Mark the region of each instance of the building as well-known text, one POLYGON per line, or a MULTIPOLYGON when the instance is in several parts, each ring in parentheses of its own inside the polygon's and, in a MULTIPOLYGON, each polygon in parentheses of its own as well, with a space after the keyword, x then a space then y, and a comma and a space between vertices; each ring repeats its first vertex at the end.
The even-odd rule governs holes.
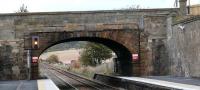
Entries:
POLYGON ((200 15, 200 4, 196 4, 198 5, 194 5, 190 6, 190 15, 200 15))

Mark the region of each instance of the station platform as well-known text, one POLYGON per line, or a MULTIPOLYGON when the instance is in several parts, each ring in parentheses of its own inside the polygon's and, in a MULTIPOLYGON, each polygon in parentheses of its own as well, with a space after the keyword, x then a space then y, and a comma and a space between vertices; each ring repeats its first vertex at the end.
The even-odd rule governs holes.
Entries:
POLYGON ((26 80, 10 81, 0 81, 0 90, 59 90, 59 88, 54 84, 52 80, 48 79, 42 79, 38 80, 26 80))
POLYGON ((161 86, 166 87, 173 88, 179 90, 200 90, 200 81, 199 79, 185 78, 177 77, 173 77, 159 76, 161 77, 157 76, 151 76, 153 77, 149 76, 151 77, 118 77, 123 79, 126 80, 130 80, 135 82, 139 82, 148 84, 161 86))

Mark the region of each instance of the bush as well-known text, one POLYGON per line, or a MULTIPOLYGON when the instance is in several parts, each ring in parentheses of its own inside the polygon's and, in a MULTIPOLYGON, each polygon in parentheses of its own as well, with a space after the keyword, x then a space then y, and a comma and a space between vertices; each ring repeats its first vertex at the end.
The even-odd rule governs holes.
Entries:
POLYGON ((47 58, 47 62, 55 64, 55 63, 59 63, 59 60, 57 55, 52 55, 47 58))
POLYGON ((96 66, 102 64, 102 61, 106 61, 104 60, 108 59, 112 57, 112 51, 107 47, 101 44, 95 43, 91 43, 91 42, 87 44, 84 49, 82 53, 81 54, 80 61, 81 61, 83 65, 88 66, 96 66))

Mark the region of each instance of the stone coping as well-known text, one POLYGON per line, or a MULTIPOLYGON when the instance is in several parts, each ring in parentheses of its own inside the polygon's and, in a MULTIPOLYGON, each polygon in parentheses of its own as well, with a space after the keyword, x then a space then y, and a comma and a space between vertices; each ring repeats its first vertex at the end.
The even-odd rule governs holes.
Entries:
POLYGON ((173 23, 173 26, 180 24, 187 24, 195 21, 200 20, 200 15, 193 15, 195 16, 192 15, 188 16, 190 15, 183 17, 182 19, 178 20, 177 21, 173 23))
POLYGON ((162 8, 158 9, 141 9, 127 10, 103 10, 89 11, 61 11, 55 12, 57 11, 53 12, 35 12, 21 13, 0 13, 0 16, 8 15, 9 17, 9 15, 12 16, 19 16, 34 15, 55 15, 62 14, 60 15, 65 14, 86 14, 101 13, 111 13, 126 12, 152 12, 167 11, 176 11, 179 9, 177 8, 162 8))

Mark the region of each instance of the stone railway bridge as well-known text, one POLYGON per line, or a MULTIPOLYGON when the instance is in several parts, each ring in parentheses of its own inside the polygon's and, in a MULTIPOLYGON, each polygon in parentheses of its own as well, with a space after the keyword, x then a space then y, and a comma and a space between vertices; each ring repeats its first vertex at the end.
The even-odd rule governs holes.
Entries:
MULTIPOLYGON (((139 69, 138 71, 135 67, 134 72, 135 72, 134 74, 132 68, 132 64, 137 65, 139 64, 135 63, 132 63, 132 54, 140 53, 139 52, 139 34, 137 26, 133 24, 130 24, 131 27, 137 27, 135 28, 125 28, 119 29, 121 28, 115 29, 93 30, 92 31, 88 30, 73 31, 53 32, 35 32, 28 35, 25 40, 25 49, 31 50, 32 54, 31 56, 34 57, 39 57, 45 50, 54 45, 57 44, 65 42, 74 41, 90 41, 100 43, 105 45, 111 49, 116 53, 118 62, 120 64, 118 67, 120 72, 117 72, 121 75, 133 75, 131 74, 139 75, 139 69), (38 49, 36 48, 37 49, 31 48, 35 46, 33 45, 32 44, 32 37, 31 36, 36 37, 34 36, 38 36, 39 38, 39 44, 40 44, 38 49)), ((37 63, 33 63, 32 65, 32 75, 35 76, 37 75, 33 75, 33 74, 37 74, 37 63), (33 71, 36 70, 36 72, 33 71)), ((116 27, 118 26, 113 26, 116 27)))
MULTIPOLYGON (((167 31, 170 26, 170 21, 173 16, 177 14, 177 9, 144 9, 140 10, 122 10, 100 11, 94 11, 72 12, 52 12, 30 13, 22 13, 0 14, 0 52, 1 54, 0 63, 3 63, 0 69, 0 78, 9 79, 23 79, 27 78, 27 50, 31 50, 31 57, 38 57, 45 50, 53 45, 64 42, 75 41, 90 41, 104 44, 113 50, 117 54, 117 59, 120 63, 120 67, 118 67, 120 70, 119 75, 132 76, 157 75, 164 75, 169 74, 168 57, 166 50, 167 31), (36 37, 35 36, 39 37, 39 48, 35 50, 32 46, 32 37, 36 37), (139 61, 132 61, 132 54, 139 54, 139 61), (155 58, 164 62, 156 66, 155 58), (164 52, 157 52, 162 51, 164 52)), ((38 63, 32 63, 32 77, 33 79, 37 78, 38 72, 38 63)))

